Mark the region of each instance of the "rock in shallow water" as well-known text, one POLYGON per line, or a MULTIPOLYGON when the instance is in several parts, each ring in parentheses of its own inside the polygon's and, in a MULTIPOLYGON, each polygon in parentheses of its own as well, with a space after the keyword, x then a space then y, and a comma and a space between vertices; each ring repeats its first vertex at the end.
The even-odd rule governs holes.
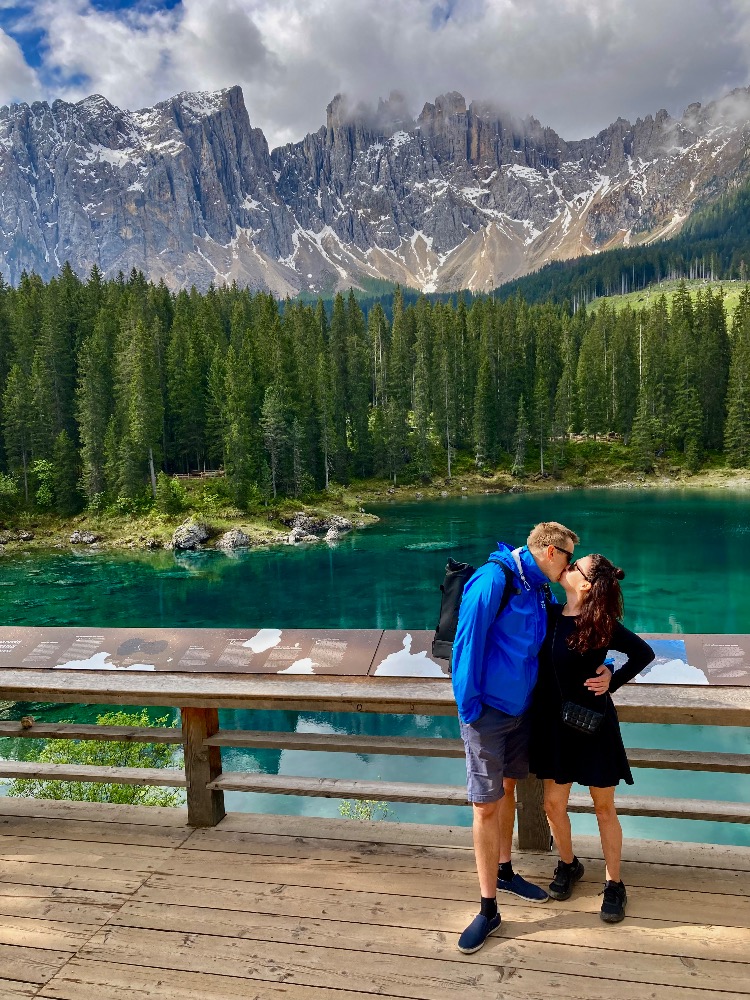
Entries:
POLYGON ((223 534, 216 543, 216 549, 231 550, 239 548, 244 548, 250 546, 250 538, 241 528, 233 528, 223 534))
POLYGON ((302 527, 295 526, 289 534, 287 540, 291 544, 314 542, 319 542, 319 536, 308 532, 302 527))
POLYGON ((168 547, 181 550, 193 550, 199 547, 209 536, 208 527, 202 522, 188 519, 176 528, 168 547))
POLYGON ((288 537, 290 543, 318 540, 320 536, 324 536, 327 541, 333 540, 353 528, 352 522, 340 515, 333 514, 323 518, 317 518, 304 512, 297 512, 289 522, 292 529, 288 537))

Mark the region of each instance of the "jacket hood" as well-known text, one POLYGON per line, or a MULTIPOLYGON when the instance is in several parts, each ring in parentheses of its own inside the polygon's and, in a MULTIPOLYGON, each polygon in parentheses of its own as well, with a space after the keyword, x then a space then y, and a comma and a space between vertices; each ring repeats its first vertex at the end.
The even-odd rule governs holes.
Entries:
MULTIPOLYGON (((538 566, 527 546, 525 545, 518 549, 519 558, 525 580, 533 589, 538 589, 548 583, 548 579, 538 566)), ((515 548, 506 542, 498 542, 497 547, 490 555, 488 561, 506 565, 518 576, 518 567, 513 556, 515 548)))

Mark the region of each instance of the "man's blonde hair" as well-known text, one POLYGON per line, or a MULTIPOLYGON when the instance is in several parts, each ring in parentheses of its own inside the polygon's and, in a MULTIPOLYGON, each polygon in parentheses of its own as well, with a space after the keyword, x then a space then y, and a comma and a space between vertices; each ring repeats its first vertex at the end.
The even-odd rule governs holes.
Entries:
POLYGON ((551 545, 560 548, 566 548, 568 544, 578 544, 580 540, 576 533, 559 522, 542 522, 534 526, 529 535, 527 541, 528 549, 539 552, 551 545))

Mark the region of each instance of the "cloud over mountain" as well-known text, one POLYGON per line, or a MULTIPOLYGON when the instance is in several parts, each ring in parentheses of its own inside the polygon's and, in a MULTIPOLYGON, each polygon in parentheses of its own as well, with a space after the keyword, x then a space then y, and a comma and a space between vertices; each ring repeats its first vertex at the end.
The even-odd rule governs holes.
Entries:
POLYGON ((522 116, 530 111, 562 134, 578 139, 604 128, 618 113, 633 119, 661 106, 676 114, 695 98, 706 102, 750 81, 750 6, 743 0, 437 0, 379 0, 378 5, 348 0, 148 0, 105 5, 83 0, 0 0, 0 103, 44 97, 77 100, 92 92, 102 93, 120 107, 143 108, 180 91, 215 90, 239 82, 243 87, 252 121, 263 129, 272 147, 299 138, 320 126, 320 110, 334 93, 345 93, 353 103, 398 90, 414 116, 436 93, 455 90, 492 99, 522 116))

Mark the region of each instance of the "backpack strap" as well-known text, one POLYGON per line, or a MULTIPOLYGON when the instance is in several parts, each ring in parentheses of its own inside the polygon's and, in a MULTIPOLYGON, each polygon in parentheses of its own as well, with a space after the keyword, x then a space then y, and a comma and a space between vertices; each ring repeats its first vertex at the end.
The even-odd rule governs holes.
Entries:
POLYGON ((495 618, 499 617, 508 605, 512 597, 520 593, 520 589, 515 586, 515 579, 512 570, 506 565, 500 561, 490 560, 500 567, 503 572, 505 579, 504 588, 495 618))

